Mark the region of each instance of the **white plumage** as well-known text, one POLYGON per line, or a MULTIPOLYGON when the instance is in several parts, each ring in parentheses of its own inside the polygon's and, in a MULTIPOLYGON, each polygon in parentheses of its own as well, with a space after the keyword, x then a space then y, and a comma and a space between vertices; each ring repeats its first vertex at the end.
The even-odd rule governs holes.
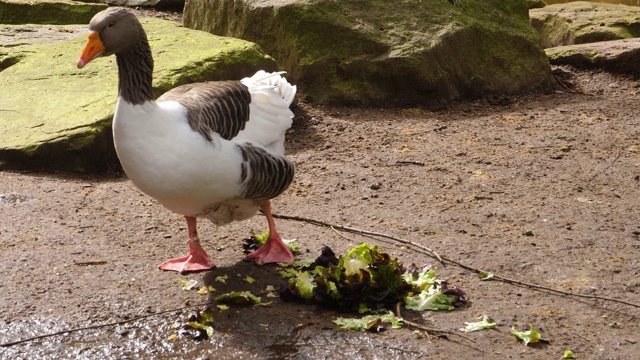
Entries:
POLYGON ((185 272, 207 270, 215 267, 199 244, 196 227, 196 218, 203 217, 218 225, 249 218, 260 208, 266 213, 270 229, 270 238, 262 248, 248 256, 260 263, 293 261, 293 256, 277 233, 270 210, 270 199, 285 191, 293 179, 293 166, 284 156, 285 131, 291 126, 293 114, 289 109, 297 89, 278 73, 259 71, 251 77, 236 81, 212 82, 184 85, 167 92, 155 101, 151 96, 151 83, 153 62, 144 30, 137 19, 127 10, 110 8, 96 15, 91 22, 89 39, 78 64, 79 69, 98 56, 116 54, 119 70, 119 96, 113 123, 113 132, 116 151, 126 173, 135 185, 169 209, 187 218, 190 251, 187 256, 167 261, 161 265, 161 269, 185 272))
POLYGON ((250 78, 240 81, 247 86, 251 95, 249 119, 245 128, 229 141, 212 132, 212 142, 206 139, 190 127, 187 120, 187 109, 177 101, 146 102, 140 105, 134 105, 122 99, 118 101, 113 123, 114 140, 117 153, 123 167, 128 176, 143 192, 152 197, 174 212, 189 216, 202 216, 205 211, 222 202, 231 207, 238 206, 231 218, 206 215, 217 225, 223 225, 233 220, 244 220, 254 215, 261 204, 241 199, 244 190, 240 181, 240 165, 243 161, 242 155, 236 144, 247 143, 262 147, 276 155, 284 156, 284 136, 292 121, 293 113, 288 109, 289 103, 281 97, 279 87, 270 84, 272 78, 284 80, 279 86, 290 94, 295 92, 295 88, 291 86, 277 73, 264 80, 266 72, 260 71, 250 78))

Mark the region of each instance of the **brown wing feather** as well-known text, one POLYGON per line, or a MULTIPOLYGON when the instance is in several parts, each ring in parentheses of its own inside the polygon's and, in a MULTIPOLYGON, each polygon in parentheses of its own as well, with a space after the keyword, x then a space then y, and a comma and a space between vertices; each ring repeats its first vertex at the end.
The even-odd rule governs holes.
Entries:
POLYGON ((161 96, 157 101, 176 101, 187 108, 189 124, 193 130, 198 132, 208 139, 212 141, 211 132, 217 133, 223 138, 229 140, 236 136, 245 126, 249 119, 249 106, 251 98, 248 88, 239 81, 216 81, 183 85, 173 89, 161 96))
POLYGON ((243 155, 243 162, 241 166, 241 179, 245 192, 243 197, 249 199, 264 200, 273 199, 285 191, 293 181, 295 169, 293 163, 283 156, 274 155, 262 148, 253 145, 249 143, 237 144, 243 155))

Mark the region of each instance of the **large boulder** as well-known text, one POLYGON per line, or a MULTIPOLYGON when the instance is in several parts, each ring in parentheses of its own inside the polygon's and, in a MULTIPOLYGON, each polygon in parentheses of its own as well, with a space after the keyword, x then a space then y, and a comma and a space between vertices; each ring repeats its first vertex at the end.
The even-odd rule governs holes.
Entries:
POLYGON ((96 13, 107 8, 107 4, 95 3, 86 3, 78 1, 66 0, 0 0, 0 24, 75 24, 88 23, 96 13))
POLYGON ((637 78, 640 77, 640 38, 626 39, 593 43, 561 46, 545 49, 550 61, 554 65, 568 65, 578 68, 586 69, 599 68, 609 72, 625 75, 630 75, 637 78))
MULTIPOLYGON (((89 171, 102 171, 106 168, 119 168, 112 141, 111 122, 117 98, 117 68, 113 57, 97 59, 82 70, 77 69, 75 65, 87 37, 83 36, 73 40, 55 43, 38 43, 22 46, 20 60, 0 72, 0 155, 0 168, 35 168, 89 171)), ((257 45, 243 40, 219 37, 203 32, 186 29, 170 21, 143 18, 142 22, 148 34, 156 64, 154 87, 156 96, 177 85, 205 80, 238 79, 253 74, 257 69, 275 70, 275 61, 264 53, 257 45)))
POLYGON ((539 44, 539 36, 529 23, 527 2, 523 0, 482 0, 448 1, 443 0, 397 1, 377 0, 363 1, 299 0, 190 0, 185 3, 184 26, 226 36, 232 36, 256 42, 277 59, 280 68, 287 71, 290 79, 301 86, 303 95, 309 100, 316 103, 379 106, 383 105, 434 104, 461 98, 497 94, 510 94, 547 89, 550 85, 550 65, 539 44))
POLYGON ((614 40, 640 37, 640 7, 617 4, 597 3, 581 1, 550 5, 541 8, 529 10, 531 25, 540 33, 540 44, 543 48, 614 40))
POLYGON ((178 9, 182 10, 185 4, 185 0, 101 0, 105 3, 114 6, 139 7, 150 7, 168 9, 178 9))

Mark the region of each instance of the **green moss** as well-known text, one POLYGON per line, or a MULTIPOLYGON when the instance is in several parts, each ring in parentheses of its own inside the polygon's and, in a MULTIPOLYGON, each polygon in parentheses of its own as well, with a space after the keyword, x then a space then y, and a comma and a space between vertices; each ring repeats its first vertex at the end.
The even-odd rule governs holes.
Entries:
POLYGON ((0 24, 77 24, 88 23, 96 13, 107 8, 107 4, 95 3, 86 3, 78 1, 62 0, 40 0, 36 1, 24 0, 0 0, 0 24))
POLYGON ((531 23, 541 35, 541 45, 546 48, 550 47, 631 38, 640 37, 640 8, 636 7, 614 4, 583 2, 573 2, 567 3, 550 5, 540 9, 534 9, 530 10, 531 23))

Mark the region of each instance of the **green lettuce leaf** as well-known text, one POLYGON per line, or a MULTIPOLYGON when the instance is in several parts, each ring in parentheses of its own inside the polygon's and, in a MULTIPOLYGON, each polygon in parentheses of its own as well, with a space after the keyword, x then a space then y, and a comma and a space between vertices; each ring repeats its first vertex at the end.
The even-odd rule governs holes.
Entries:
MULTIPOLYGON (((214 311, 212 307, 208 307, 201 311, 196 309, 195 312, 190 312, 186 323, 183 323, 180 327, 179 334, 189 336, 194 339, 202 340, 213 336, 214 330, 212 326, 213 320, 213 315, 214 311)), ((174 338, 177 338, 177 334, 174 338)))
POLYGON ((412 264, 411 266, 403 276, 406 282, 412 285, 416 291, 422 291, 430 287, 436 280, 436 274, 434 270, 429 267, 431 266, 425 266, 422 270, 418 269, 416 265, 412 264))
POLYGON ((313 290, 317 285, 314 281, 313 275, 309 272, 297 272, 294 278, 289 279, 289 285, 295 290, 297 294, 300 298, 308 300, 313 298, 313 290))
POLYGON ((495 328, 496 324, 494 320, 490 317, 486 315, 482 315, 476 319, 476 322, 469 323, 465 322, 465 328, 461 329, 462 331, 469 332, 495 328))
POLYGON ((494 274, 491 272, 483 272, 485 271, 478 273, 478 277, 480 280, 484 280, 484 281, 493 279, 494 278, 494 274))
POLYGON ((206 333, 207 337, 212 337, 214 332, 213 328, 211 326, 205 325, 201 323, 197 322, 190 322, 189 325, 190 326, 195 329, 198 330, 204 331, 206 333))
POLYGON ((193 279, 180 279, 182 278, 178 279, 179 284, 181 285, 183 290, 188 291, 193 290, 196 286, 198 282, 197 280, 193 279))
POLYGON ((524 345, 528 345, 530 343, 534 343, 538 342, 541 338, 541 334, 537 331, 530 324, 530 330, 522 332, 516 330, 515 328, 511 328, 511 333, 514 335, 524 343, 524 345))
POLYGON ((458 302, 465 299, 465 295, 463 291, 455 287, 448 288, 445 281, 437 280, 428 289, 424 290, 417 295, 413 296, 408 296, 404 298, 405 306, 408 309, 420 311, 431 310, 450 310, 454 309, 454 305, 458 302))
POLYGON ((261 298, 256 296, 252 294, 248 291, 233 291, 235 292, 226 293, 219 296, 214 299, 216 302, 226 304, 249 305, 256 305, 261 302, 261 298))
POLYGON ((333 320, 333 323, 344 329, 360 331, 371 331, 378 332, 380 329, 380 323, 386 323, 391 324, 392 328, 397 329, 402 328, 403 324, 403 319, 395 316, 390 310, 389 312, 383 315, 368 315, 361 318, 343 318, 341 317, 333 320))

